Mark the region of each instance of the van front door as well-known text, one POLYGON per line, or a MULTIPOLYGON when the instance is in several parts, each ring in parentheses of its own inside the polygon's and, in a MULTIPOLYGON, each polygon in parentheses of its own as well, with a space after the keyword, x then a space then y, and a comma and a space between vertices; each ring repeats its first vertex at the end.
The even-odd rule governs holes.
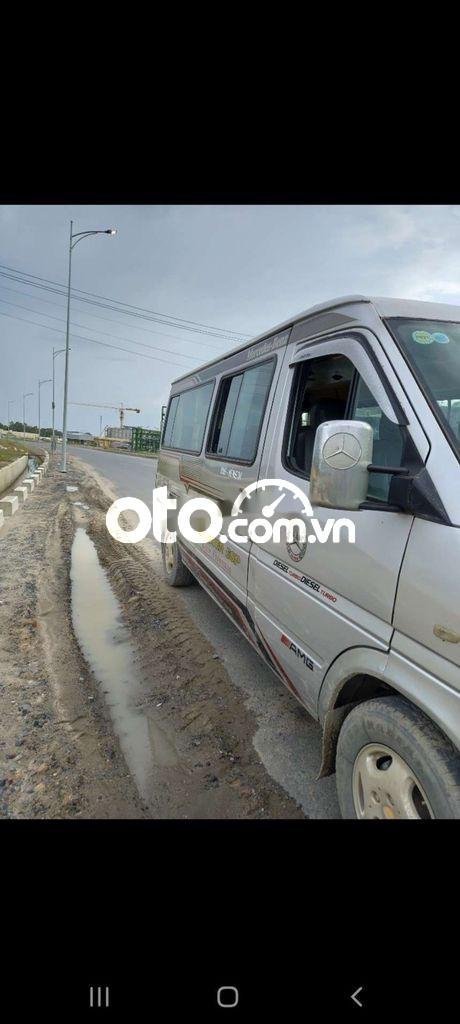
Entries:
MULTIPOLYGON (((348 543, 346 530, 342 529, 340 543, 334 543, 331 535, 321 544, 307 519, 307 539, 303 542, 298 529, 290 542, 282 529, 278 538, 251 546, 248 580, 248 607, 255 621, 259 639, 277 672, 302 703, 315 713, 318 694, 324 675, 335 658, 349 648, 363 646, 387 651, 392 633, 392 616, 399 572, 413 517, 388 507, 389 476, 371 474, 368 507, 355 512, 314 507, 313 512, 322 530, 329 518, 348 518, 355 526, 355 543, 348 543)), ((276 502, 276 515, 288 520, 302 517, 302 493, 308 496, 310 467, 316 428, 322 422, 353 417, 372 424, 374 435, 374 463, 401 466, 413 416, 400 387, 395 410, 374 363, 356 338, 312 344, 309 356, 292 353, 283 396, 265 451, 260 477, 280 480, 282 487, 271 496, 276 502)), ((428 450, 418 422, 413 429, 425 457, 428 450)))

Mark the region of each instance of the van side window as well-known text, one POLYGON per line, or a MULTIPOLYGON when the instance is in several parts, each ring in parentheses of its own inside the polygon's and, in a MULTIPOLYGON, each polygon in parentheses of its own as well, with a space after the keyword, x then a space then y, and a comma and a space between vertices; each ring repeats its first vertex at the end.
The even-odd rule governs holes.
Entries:
MULTIPOLYGON (((287 465, 294 473, 309 478, 316 430, 321 423, 337 419, 363 420, 372 426, 374 435, 373 462, 379 465, 402 466, 404 440, 401 428, 387 418, 351 362, 344 355, 336 354, 306 361, 297 367, 293 387, 285 457, 287 465)), ((368 498, 387 503, 391 475, 381 474, 369 474, 368 498)))
POLYGON ((271 360, 222 380, 216 405, 216 410, 208 449, 208 453, 235 461, 250 462, 254 461, 257 449, 261 427, 274 370, 275 361, 271 360))
POLYGON ((344 355, 332 355, 309 360, 299 365, 297 369, 293 387, 294 400, 291 410, 290 434, 287 445, 286 462, 293 472, 308 478, 310 473, 314 441, 317 427, 324 422, 345 417, 352 379, 355 371, 353 365, 344 355))
MULTIPOLYGON (((395 423, 389 420, 377 403, 374 397, 361 377, 359 376, 355 393, 351 415, 352 419, 368 422, 372 426, 374 435, 373 456, 373 463, 377 465, 385 465, 397 467, 402 465, 404 443, 401 428, 395 423)), ((391 475, 381 474, 370 474, 368 496, 382 502, 388 501, 388 497, 391 475)))
POLYGON ((173 427, 179 401, 179 397, 176 396, 170 401, 166 416, 163 436, 162 441, 162 446, 170 446, 173 427))
POLYGON ((171 399, 167 414, 162 445, 169 448, 195 453, 199 453, 201 450, 207 417, 209 411, 214 384, 213 381, 197 387, 190 389, 171 399))

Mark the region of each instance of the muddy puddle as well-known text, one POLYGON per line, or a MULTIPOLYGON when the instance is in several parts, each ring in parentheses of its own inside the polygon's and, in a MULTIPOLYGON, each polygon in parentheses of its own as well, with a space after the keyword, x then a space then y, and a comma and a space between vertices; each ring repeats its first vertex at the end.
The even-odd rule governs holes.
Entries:
POLYGON ((152 773, 155 764, 174 763, 175 759, 166 739, 152 717, 152 709, 140 706, 142 699, 141 685, 135 671, 134 650, 121 619, 121 610, 105 571, 99 561, 95 546, 83 527, 78 527, 73 541, 71 562, 72 618, 73 628, 84 656, 98 682, 102 696, 107 706, 127 764, 144 799, 152 796, 152 773))

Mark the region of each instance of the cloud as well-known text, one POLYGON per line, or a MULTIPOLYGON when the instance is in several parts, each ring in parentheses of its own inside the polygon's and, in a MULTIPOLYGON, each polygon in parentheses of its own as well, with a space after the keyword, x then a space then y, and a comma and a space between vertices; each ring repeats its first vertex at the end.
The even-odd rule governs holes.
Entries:
POLYGON ((362 211, 354 206, 349 215, 350 224, 345 243, 350 248, 350 252, 359 258, 374 256, 387 250, 398 251, 413 241, 417 234, 417 217, 412 208, 394 207, 382 207, 366 208, 362 211))
MULTIPOLYGON (((355 292, 460 303, 460 206, 326 206, 205 206, 0 207, 1 262, 65 284, 69 219, 74 218, 77 230, 113 224, 120 230, 116 239, 98 238, 84 243, 75 250, 73 284, 78 288, 157 311, 254 335, 319 302, 355 292)), ((165 349, 154 361, 73 338, 69 382, 76 401, 110 401, 116 396, 143 409, 140 421, 146 426, 158 426, 163 403, 167 402, 171 380, 232 347, 232 342, 89 305, 80 300, 72 309, 72 317, 97 338, 101 329, 112 335, 113 343, 129 347, 121 335, 165 349)), ((65 333, 0 316, 1 375, 0 380, 0 420, 6 418, 6 402, 25 391, 36 391, 36 380, 50 375, 52 348, 62 344, 65 333)), ((45 312, 64 317, 65 302, 53 294, 22 286, 0 277, 0 297, 26 304, 1 286, 31 292, 30 309, 43 310, 38 316, 1 304, 1 308, 24 318, 46 320, 45 312), (40 295, 53 302, 40 304, 40 295), (54 299, 64 312, 52 308, 54 299)), ((63 358, 56 362, 57 411, 62 412, 63 358)), ((80 408, 78 426, 90 430, 95 423, 92 412, 80 408)))

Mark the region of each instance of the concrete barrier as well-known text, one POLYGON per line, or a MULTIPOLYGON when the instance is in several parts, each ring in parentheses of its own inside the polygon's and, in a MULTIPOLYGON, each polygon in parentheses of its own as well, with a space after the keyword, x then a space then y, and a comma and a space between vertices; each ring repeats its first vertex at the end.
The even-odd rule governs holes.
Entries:
POLYGON ((0 531, 2 527, 4 522, 4 515, 2 510, 0 510, 0 531))
POLYGON ((8 488, 27 468, 28 460, 28 456, 21 456, 21 457, 1 468, 0 469, 0 494, 8 488))
POLYGON ((22 486, 28 487, 27 488, 30 494, 33 490, 35 486, 35 482, 32 478, 27 478, 22 480, 22 486))
POLYGON ((24 503, 28 496, 29 492, 28 487, 21 485, 14 488, 13 495, 18 497, 19 504, 24 503))
POLYGON ((0 500, 0 511, 3 511, 4 517, 11 516, 18 510, 19 504, 18 497, 14 495, 9 495, 0 500))

